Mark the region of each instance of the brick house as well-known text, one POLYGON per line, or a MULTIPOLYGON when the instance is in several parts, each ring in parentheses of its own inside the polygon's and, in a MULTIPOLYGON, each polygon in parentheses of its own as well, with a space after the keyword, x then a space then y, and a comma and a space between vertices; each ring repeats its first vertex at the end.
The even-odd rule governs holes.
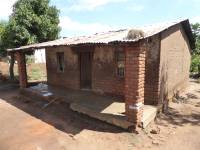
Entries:
POLYGON ((140 124, 142 117, 143 105, 151 105, 160 106, 173 96, 175 92, 183 90, 187 85, 189 77, 190 59, 191 56, 190 51, 194 46, 194 42, 189 22, 188 19, 176 22, 166 23, 143 27, 132 30, 128 30, 111 31, 107 33, 101 33, 90 36, 85 36, 73 38, 66 38, 48 42, 25 46, 8 50, 9 53, 15 53, 19 68, 19 79, 21 88, 25 88, 28 86, 27 81, 25 55, 26 54, 37 49, 45 48, 46 52, 47 81, 48 85, 56 86, 78 90, 82 90, 86 89, 94 92, 100 94, 118 95, 124 98, 125 106, 125 114, 128 121, 133 122, 136 126, 140 124))

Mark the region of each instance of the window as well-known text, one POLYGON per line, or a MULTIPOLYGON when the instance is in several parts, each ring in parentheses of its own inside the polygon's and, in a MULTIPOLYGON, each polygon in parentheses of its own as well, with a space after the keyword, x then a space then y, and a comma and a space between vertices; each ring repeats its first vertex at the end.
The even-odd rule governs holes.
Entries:
POLYGON ((117 51, 116 54, 117 70, 117 76, 121 78, 124 78, 125 74, 125 55, 123 51, 117 51))
POLYGON ((60 72, 64 72, 64 52, 58 52, 56 53, 57 57, 57 70, 60 72))

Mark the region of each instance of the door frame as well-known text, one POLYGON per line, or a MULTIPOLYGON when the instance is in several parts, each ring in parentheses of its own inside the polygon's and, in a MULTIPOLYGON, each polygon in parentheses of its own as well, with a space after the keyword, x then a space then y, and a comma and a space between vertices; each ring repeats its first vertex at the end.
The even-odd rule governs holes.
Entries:
POLYGON ((79 81, 80 79, 79 85, 80 83, 80 89, 83 90, 92 90, 92 72, 93 68, 92 70, 93 66, 92 68, 93 64, 92 61, 93 63, 93 52, 89 50, 87 51, 83 51, 79 52, 79 81), (91 79, 90 83, 89 88, 83 87, 82 84, 82 73, 81 68, 82 70, 81 65, 82 61, 81 60, 81 55, 84 53, 89 53, 90 55, 90 68, 91 66, 90 71, 91 76, 90 81, 91 79))

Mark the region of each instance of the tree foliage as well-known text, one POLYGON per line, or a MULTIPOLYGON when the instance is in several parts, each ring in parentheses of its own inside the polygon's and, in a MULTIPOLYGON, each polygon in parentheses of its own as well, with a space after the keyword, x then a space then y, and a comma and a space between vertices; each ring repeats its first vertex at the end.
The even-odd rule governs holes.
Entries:
MULTIPOLYGON (((50 6, 50 0, 19 0, 14 4, 13 9, 13 11, 9 18, 8 24, 0 26, 0 54, 6 54, 6 49, 9 48, 18 47, 34 43, 43 42, 51 40, 54 40, 58 38, 60 30, 59 23, 59 10, 54 6, 50 6)), ((14 56, 12 53, 10 63, 10 77, 13 81, 14 77, 13 67, 14 65, 14 56)))
POLYGON ((51 6, 49 5, 50 1, 48 0, 19 0, 14 4, 13 8, 13 12, 9 18, 8 26, 7 24, 5 31, 3 35, 3 40, 5 44, 4 47, 9 48, 17 47, 29 44, 48 41, 51 40, 57 39, 59 35, 60 30, 59 23, 59 11, 55 6, 51 6))
POLYGON ((191 25, 193 33, 193 36, 195 40, 195 50, 194 48, 193 53, 195 53, 196 55, 196 53, 200 54, 200 23, 195 23, 197 24, 193 24, 191 25))
POLYGON ((0 20, 0 56, 3 55, 4 51, 3 42, 3 37, 7 24, 7 22, 2 20, 1 22, 0 20))
POLYGON ((195 40, 195 49, 193 49, 192 55, 191 68, 191 72, 196 73, 200 73, 200 24, 198 23, 194 24, 191 25, 193 33, 193 36, 195 40))
POLYGON ((192 55, 191 64, 190 71, 193 73, 200 73, 200 55, 198 54, 193 53, 192 55))

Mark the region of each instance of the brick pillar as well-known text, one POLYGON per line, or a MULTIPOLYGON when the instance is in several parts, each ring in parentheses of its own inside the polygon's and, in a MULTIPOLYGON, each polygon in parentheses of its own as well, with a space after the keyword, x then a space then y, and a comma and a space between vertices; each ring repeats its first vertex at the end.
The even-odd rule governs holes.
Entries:
POLYGON ((138 46, 130 46, 125 48, 125 57, 126 55, 125 64, 125 102, 126 116, 128 120, 129 121, 134 123, 135 124, 135 128, 139 125, 141 124, 141 120, 143 116, 144 93, 144 89, 145 69, 145 49, 139 46, 139 44, 136 45, 138 46))
POLYGON ((20 88, 26 88, 27 86, 27 78, 26 65, 25 54, 21 52, 16 52, 16 57, 18 64, 18 70, 19 76, 20 88))

